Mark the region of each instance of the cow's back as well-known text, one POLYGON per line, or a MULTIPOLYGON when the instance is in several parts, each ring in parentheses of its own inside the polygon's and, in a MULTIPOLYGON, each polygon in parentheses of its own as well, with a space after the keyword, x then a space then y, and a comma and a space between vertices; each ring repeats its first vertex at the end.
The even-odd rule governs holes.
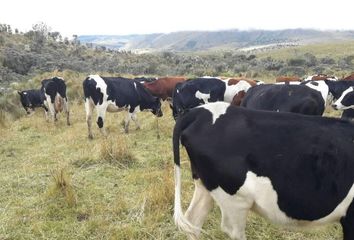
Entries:
POLYGON ((319 92, 305 86, 301 85, 283 85, 265 84, 263 85, 258 85, 249 89, 242 101, 241 106, 251 109, 260 110, 300 113, 310 115, 322 115, 324 111, 325 105, 323 98, 319 92))

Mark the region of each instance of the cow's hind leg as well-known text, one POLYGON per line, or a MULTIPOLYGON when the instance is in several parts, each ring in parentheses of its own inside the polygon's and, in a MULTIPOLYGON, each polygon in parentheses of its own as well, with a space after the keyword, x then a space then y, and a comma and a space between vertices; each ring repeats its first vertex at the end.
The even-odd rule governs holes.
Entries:
POLYGON ((69 127, 70 123, 70 117, 69 106, 68 101, 66 97, 63 98, 64 104, 64 110, 66 114, 67 124, 69 127))
POLYGON ((234 195, 230 195, 223 191, 220 187, 212 191, 212 195, 219 206, 221 210, 222 216, 222 221, 221 226, 222 230, 228 234, 231 239, 238 240, 246 240, 245 230, 248 211, 250 210, 253 204, 253 201, 244 196, 238 194, 234 195))
POLYGON ((94 105, 92 104, 90 99, 88 98, 86 98, 85 101, 86 120, 88 127, 88 135, 89 139, 93 139, 92 128, 92 114, 94 105))
POLYGON ((129 110, 128 112, 125 119, 124 125, 124 129, 125 133, 129 133, 129 127, 130 121, 132 118, 133 112, 132 114, 129 110))
POLYGON ((104 104, 96 106, 97 112, 97 124, 102 134, 102 135, 106 137, 107 135, 106 131, 104 127, 104 123, 106 111, 107 109, 107 105, 104 104))
POLYGON ((199 231, 196 236, 191 236, 188 238, 193 239, 198 238, 204 222, 212 206, 213 201, 209 191, 203 185, 200 180, 195 180, 195 189, 192 200, 185 214, 186 217, 191 224, 199 229, 199 231))
POLYGON ((347 212, 346 216, 341 219, 341 223, 343 230, 343 240, 353 240, 354 238, 354 200, 353 200, 347 211, 347 212))
POLYGON ((53 120, 54 121, 52 122, 57 121, 56 112, 54 106, 54 99, 55 101, 54 97, 53 100, 50 95, 45 94, 48 107, 48 108, 53 120))

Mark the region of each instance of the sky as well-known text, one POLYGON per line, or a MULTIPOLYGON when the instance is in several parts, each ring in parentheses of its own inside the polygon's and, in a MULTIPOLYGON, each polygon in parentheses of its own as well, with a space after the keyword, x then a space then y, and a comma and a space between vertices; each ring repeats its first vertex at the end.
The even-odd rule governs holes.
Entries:
POLYGON ((201 30, 211 31, 233 29, 247 30, 256 29, 275 30, 293 28, 312 28, 322 30, 354 30, 354 16, 352 12, 354 5, 354 0, 298 0, 294 1, 282 0, 197 0, 85 0, 1 0, 0 23, 5 23, 24 32, 32 29, 33 24, 44 22, 54 31, 60 32, 63 36, 70 37, 74 35, 118 35, 156 33, 166 33, 178 31, 201 30))

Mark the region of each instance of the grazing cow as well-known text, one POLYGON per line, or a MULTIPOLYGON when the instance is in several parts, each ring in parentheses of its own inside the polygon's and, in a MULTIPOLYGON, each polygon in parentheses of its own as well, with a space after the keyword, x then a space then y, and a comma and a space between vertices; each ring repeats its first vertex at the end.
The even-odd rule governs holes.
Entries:
POLYGON ((221 227, 232 239, 246 240, 245 230, 247 215, 250 209, 276 224, 298 227, 321 225, 332 222, 340 222, 343 229, 343 240, 354 240, 354 144, 354 125, 347 121, 339 119, 288 113, 279 113, 268 111, 258 111, 232 106, 222 102, 203 105, 191 110, 177 120, 173 135, 173 146, 175 169, 175 186, 174 219, 177 226, 191 237, 197 238, 214 200, 220 208, 222 216, 221 227), (192 174, 195 184, 195 191, 188 210, 183 214, 181 203, 181 177, 179 145, 180 141, 187 151, 191 165, 192 174))
POLYGON ((236 105, 240 104, 243 97, 250 87, 258 85, 255 81, 251 80, 230 79, 222 80, 219 78, 203 77, 205 78, 201 78, 191 79, 177 84, 173 96, 173 113, 175 120, 178 115, 184 111, 202 104, 219 101, 232 102, 236 105))
POLYGON ((164 101, 167 100, 172 101, 172 97, 173 91, 177 83, 185 81, 187 79, 184 77, 161 77, 163 78, 159 78, 152 82, 145 82, 144 85, 151 93, 153 95, 160 98, 164 101))
POLYGON ((28 114, 34 111, 35 107, 40 107, 44 108, 47 120, 48 120, 48 111, 49 111, 54 121, 57 121, 57 113, 62 111, 63 109, 66 113, 67 121, 67 125, 70 125, 69 114, 69 110, 68 101, 66 95, 66 85, 63 79, 59 77, 52 77, 54 78, 42 80, 41 85, 42 85, 40 90, 35 89, 22 91, 18 92, 21 98, 21 102, 27 113, 28 114))
POLYGON ((258 110, 264 110, 282 112, 288 112, 299 113, 309 115, 322 115, 325 109, 325 102, 320 93, 319 92, 308 87, 303 85, 293 85, 263 84, 265 85, 260 85, 250 88, 241 102, 241 106, 246 108, 258 110))
POLYGON ((126 109, 128 112, 125 122, 125 132, 128 133, 129 123, 131 119, 135 122, 138 128, 140 128, 136 115, 137 112, 145 110, 150 110, 155 115, 159 117, 162 116, 160 99, 151 95, 139 81, 120 77, 102 77, 98 75, 90 75, 83 81, 83 87, 85 99, 86 121, 87 121, 89 138, 93 138, 91 127, 92 115, 93 108, 96 107, 97 113, 97 124, 104 136, 106 136, 106 132, 104 128, 105 111, 111 112, 115 112, 126 109))
POLYGON ((280 76, 276 78, 276 81, 277 83, 282 82, 288 83, 289 82, 301 82, 302 80, 301 78, 293 76, 280 76))

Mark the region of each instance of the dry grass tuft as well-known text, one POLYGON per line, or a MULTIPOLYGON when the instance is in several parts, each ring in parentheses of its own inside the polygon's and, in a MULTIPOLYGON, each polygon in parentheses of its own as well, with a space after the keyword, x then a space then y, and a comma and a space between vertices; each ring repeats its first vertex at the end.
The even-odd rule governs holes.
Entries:
POLYGON ((101 160, 105 161, 111 164, 115 164, 124 169, 130 167, 135 161, 136 163, 136 159, 128 146, 126 136, 119 135, 114 137, 107 137, 109 138, 103 140, 101 144, 100 150, 100 154, 101 160))
POLYGON ((174 193, 174 189, 173 168, 169 166, 162 171, 159 171, 157 176, 151 176, 154 187, 147 189, 147 209, 153 213, 157 211, 165 211, 169 209, 173 206, 174 193))
POLYGON ((58 196, 63 195, 67 204, 70 206, 75 206, 77 202, 77 197, 73 186, 71 182, 71 178, 70 174, 69 176, 65 167, 62 168, 54 170, 51 171, 51 175, 54 183, 49 192, 49 195, 54 196, 58 196))

